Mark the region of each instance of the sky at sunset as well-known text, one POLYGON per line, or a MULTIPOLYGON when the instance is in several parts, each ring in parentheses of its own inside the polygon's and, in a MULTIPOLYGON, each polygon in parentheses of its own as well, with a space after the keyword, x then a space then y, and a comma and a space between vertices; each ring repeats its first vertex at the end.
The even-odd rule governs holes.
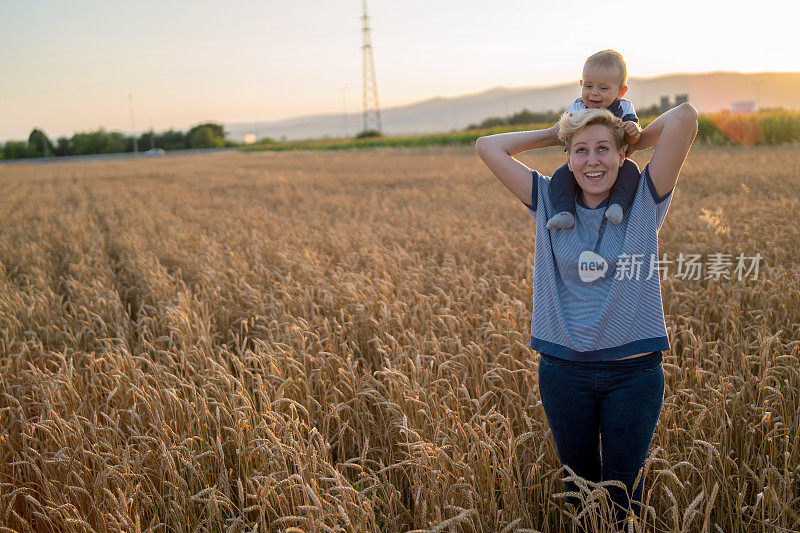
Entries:
MULTIPOLYGON (((128 133, 132 132, 129 93, 133 95, 136 130, 182 128, 207 120, 229 123, 270 120, 315 113, 355 112, 361 109, 361 0, 230 1, 181 0, 128 2, 76 0, 72 1, 27 1, 0 4, 0 141, 25 138, 35 125, 54 137, 103 127, 128 133)), ((796 38, 800 3, 762 1, 750 9, 734 8, 732 3, 687 1, 659 2, 544 2, 529 0, 468 0, 435 2, 419 0, 369 0, 372 36, 381 107, 393 107, 437 96, 455 96, 499 86, 541 86, 578 81, 584 58, 596 51, 610 47, 624 54, 631 77, 652 77, 681 71, 800 72, 800 56, 796 38)))

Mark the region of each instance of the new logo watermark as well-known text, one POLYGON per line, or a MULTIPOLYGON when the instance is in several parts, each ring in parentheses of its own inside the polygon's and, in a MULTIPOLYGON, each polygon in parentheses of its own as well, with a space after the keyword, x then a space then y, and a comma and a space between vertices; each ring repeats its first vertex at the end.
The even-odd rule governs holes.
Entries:
MULTIPOLYGON (((620 254, 615 265, 614 279, 648 280, 657 274, 662 281, 669 277, 670 266, 674 264, 673 277, 677 279, 690 280, 713 279, 717 281, 724 279, 728 280, 735 279, 741 280, 748 278, 754 280, 758 279, 759 267, 763 258, 758 252, 753 256, 745 256, 742 252, 735 257, 731 254, 719 253, 706 254, 705 259, 702 254, 688 254, 680 253, 673 262, 665 252, 660 260, 652 253, 646 261, 646 254, 620 254)), ((604 276, 608 270, 608 264, 602 256, 590 251, 583 251, 579 257, 579 278, 585 282, 592 282, 604 276)))
POLYGON ((579 277, 584 282, 592 282, 604 276, 608 270, 608 263, 603 257, 591 251, 582 251, 579 257, 578 267, 579 269, 579 277))

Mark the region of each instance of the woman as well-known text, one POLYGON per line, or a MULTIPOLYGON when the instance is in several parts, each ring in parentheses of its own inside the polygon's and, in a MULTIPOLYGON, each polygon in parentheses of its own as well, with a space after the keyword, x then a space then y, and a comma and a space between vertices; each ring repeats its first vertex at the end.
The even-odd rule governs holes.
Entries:
MULTIPOLYGON (((697 130, 697 113, 691 105, 683 104, 663 114, 643 130, 631 151, 657 145, 641 175, 634 200, 621 224, 607 224, 603 212, 626 152, 621 121, 605 109, 588 109, 575 114, 565 114, 556 126, 545 130, 499 134, 480 138, 475 145, 481 158, 500 181, 526 205, 536 221, 531 347, 540 353, 539 392, 561 463, 570 467, 577 475, 594 482, 613 479, 623 482, 627 488, 609 487, 618 527, 630 508, 638 515, 640 507, 628 499, 641 501, 643 482, 633 485, 647 455, 663 401, 664 380, 661 350, 669 349, 663 312, 658 272, 658 233, 671 200, 673 188, 697 130), (548 186, 549 179, 512 157, 527 150, 566 143, 568 164, 579 186, 576 196, 577 218, 574 228, 547 230, 546 222, 554 213, 548 186)), ((573 482, 565 482, 565 491, 578 490, 573 482)), ((580 501, 570 496, 567 501, 578 507, 580 501)))

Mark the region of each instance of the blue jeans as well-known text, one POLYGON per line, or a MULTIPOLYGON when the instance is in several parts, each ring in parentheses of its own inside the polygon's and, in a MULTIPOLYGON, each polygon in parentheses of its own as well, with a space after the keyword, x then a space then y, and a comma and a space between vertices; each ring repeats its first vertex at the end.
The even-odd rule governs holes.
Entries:
MULTIPOLYGON (((626 516, 629 504, 636 515, 640 517, 640 506, 629 500, 642 501, 643 478, 634 489, 633 483, 646 458, 663 403, 664 377, 661 365, 662 355, 660 351, 621 361, 575 362, 541 354, 538 373, 539 390, 547 420, 554 438, 561 464, 569 466, 578 475, 591 481, 618 480, 627 485, 627 493, 618 487, 608 486, 619 527, 626 516)), ((565 482, 565 491, 579 491, 574 482, 565 482)), ((580 509, 580 499, 569 496, 566 501, 580 509)), ((569 475, 564 469, 563 476, 569 475)))

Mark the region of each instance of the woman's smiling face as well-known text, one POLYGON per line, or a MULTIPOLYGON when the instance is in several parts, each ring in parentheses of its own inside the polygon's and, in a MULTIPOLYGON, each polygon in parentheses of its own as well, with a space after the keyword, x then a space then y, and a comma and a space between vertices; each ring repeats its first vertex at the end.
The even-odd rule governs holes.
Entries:
POLYGON ((568 167, 573 173, 578 184, 582 188, 584 203, 593 208, 610 195, 610 190, 617 178, 618 172, 625 159, 625 146, 617 148, 611 129, 607 126, 600 124, 591 124, 571 137, 568 158, 568 167))

